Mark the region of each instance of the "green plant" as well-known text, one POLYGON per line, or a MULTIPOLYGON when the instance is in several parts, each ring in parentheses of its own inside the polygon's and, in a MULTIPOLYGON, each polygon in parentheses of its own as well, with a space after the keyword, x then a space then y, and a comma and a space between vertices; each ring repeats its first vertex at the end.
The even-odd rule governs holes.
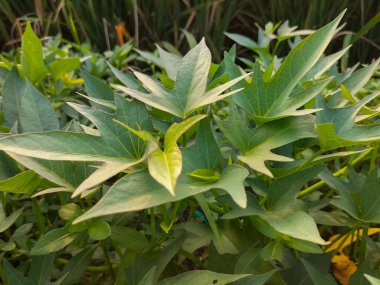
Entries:
MULTIPOLYGON (((346 253, 359 267, 351 278, 351 282, 375 282, 378 277, 379 259, 378 240, 370 238, 369 230, 380 222, 380 214, 376 206, 380 195, 378 165, 380 135, 378 79, 372 77, 378 71, 379 59, 364 67, 338 71, 337 62, 348 49, 325 57, 324 52, 337 30, 342 15, 296 44, 283 61, 276 61, 275 51, 259 50, 256 62, 247 71, 235 63, 236 47, 225 53, 221 63, 212 63, 211 53, 203 39, 183 57, 158 47, 158 57, 138 52, 160 67, 159 71, 153 67, 151 76, 135 70, 129 74, 124 67, 128 60, 116 50, 112 55, 88 57, 84 47, 73 45, 82 61, 80 73, 84 83, 75 87, 83 94, 75 95, 71 87, 67 87, 70 97, 44 91, 47 86, 61 86, 64 76, 78 77, 78 67, 57 68, 71 58, 53 60, 29 28, 25 32, 19 61, 3 61, 1 75, 3 86, 2 103, 5 126, 0 141, 0 195, 0 221, 2 265, 0 275, 4 283, 39 284, 184 284, 337 284, 329 270, 332 256, 328 249, 335 242, 335 252, 346 253), (334 233, 343 238, 355 234, 359 237, 343 250, 336 242, 343 239, 328 240, 334 233), (105 63, 105 58, 114 60, 123 71, 105 63)), ((132 59, 140 58, 125 46, 132 59)))

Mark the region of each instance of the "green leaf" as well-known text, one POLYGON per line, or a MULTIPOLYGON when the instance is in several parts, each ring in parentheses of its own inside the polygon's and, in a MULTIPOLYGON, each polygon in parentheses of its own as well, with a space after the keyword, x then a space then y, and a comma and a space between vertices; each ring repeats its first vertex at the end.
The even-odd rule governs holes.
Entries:
MULTIPOLYGON (((92 121, 100 132, 101 136, 95 136, 82 133, 66 132, 61 131, 25 134, 6 137, 0 141, 0 149, 21 155, 45 159, 56 160, 97 161, 109 163, 120 172, 131 166, 140 162, 145 150, 145 142, 130 131, 114 121, 114 118, 134 128, 141 128, 147 130, 151 129, 151 123, 147 111, 143 105, 136 101, 129 102, 120 96, 116 96, 115 99, 117 108, 114 116, 96 109, 87 106, 75 104, 70 105, 92 121)), ((80 191, 75 192, 75 196, 79 194, 87 188, 95 186, 116 174, 113 170, 108 167, 95 172, 85 180, 85 186, 81 186, 80 191)))
POLYGON ((329 70, 329 68, 333 66, 348 50, 351 46, 347 46, 347 47, 340 51, 330 55, 320 58, 317 62, 304 76, 302 80, 300 81, 306 81, 314 79, 319 79, 325 72, 329 70))
POLYGON ((52 107, 50 101, 45 98, 34 86, 27 82, 25 82, 26 87, 25 87, 23 96, 22 96, 19 116, 21 128, 23 132, 29 132, 48 131, 57 130, 60 128, 56 113, 52 107))
POLYGON ((225 32, 224 34, 238 44, 245 47, 255 51, 260 49, 264 49, 265 47, 258 44, 258 43, 251 39, 243 35, 238 34, 234 33, 229 33, 225 32))
POLYGON ((64 59, 56 60, 49 65, 49 69, 51 74, 55 80, 57 80, 67 73, 78 69, 80 65, 80 59, 78 58, 67 58, 69 59, 64 59))
POLYGON ((271 270, 263 274, 253 275, 246 277, 232 283, 232 285, 253 285, 251 284, 259 285, 263 285, 272 277, 275 272, 275 270, 271 270))
POLYGON ((31 261, 31 265, 29 279, 33 280, 34 284, 39 285, 45 285, 50 284, 51 271, 52 271, 54 265, 55 255, 56 254, 47 254, 49 255, 39 256, 33 256, 31 261))
MULTIPOLYGON (((342 82, 340 83, 343 84, 354 97, 368 82, 378 67, 380 62, 380 59, 378 59, 368 66, 360 69, 351 74, 351 76, 346 79, 342 82)), ((333 96, 339 96, 340 94, 338 93, 333 96)))
POLYGON ((182 247, 184 240, 183 235, 182 237, 169 241, 170 243, 159 250, 150 251, 144 255, 137 257, 134 262, 134 266, 129 266, 126 271, 127 279, 126 284, 138 284, 145 276, 152 267, 156 267, 153 284, 158 284, 158 280, 160 276, 168 265, 169 263, 182 247))
POLYGON ((246 74, 206 92, 208 75, 211 63, 211 54, 205 43, 204 38, 202 41, 187 54, 183 58, 176 76, 176 80, 173 90, 167 90, 159 83, 147 76, 138 72, 134 72, 135 76, 142 82, 144 86, 151 93, 146 93, 130 88, 118 85, 113 85, 114 88, 153 107, 172 114, 183 119, 186 118, 197 109, 201 107, 215 102, 232 95, 235 91, 220 95, 226 90, 239 81, 247 76, 246 74))
POLYGON ((166 70, 168 77, 174 81, 176 80, 176 78, 180 65, 182 58, 175 54, 171 53, 168 52, 161 48, 160 46, 156 45, 157 48, 159 53, 160 60, 162 64, 162 67, 166 70))
POLYGON ((3 266, 4 274, 6 277, 9 285, 35 285, 32 280, 26 278, 18 271, 5 259, 3 259, 3 266))
POLYGON ((271 213, 262 216, 273 228, 279 232, 301 240, 310 241, 319 244, 326 244, 326 242, 321 238, 317 227, 314 220, 309 215, 302 211, 295 211, 285 216, 285 215, 278 213, 277 214, 271 213))
POLYGON ((306 260, 301 258, 301 261, 309 276, 313 283, 313 285, 325 284, 328 285, 335 285, 337 284, 333 277, 329 274, 324 274, 319 271, 315 268, 313 264, 306 260))
MULTIPOLYGON (((331 265, 331 260, 332 256, 329 254, 320 254, 316 255, 309 255, 300 259, 287 268, 279 271, 283 279, 286 283, 284 284, 293 284, 308 285, 325 284, 321 282, 314 283, 315 277, 318 275, 321 281, 327 281, 326 284, 330 284, 331 276, 329 278, 329 272, 331 265)), ((335 282, 331 284, 336 284, 335 282)))
POLYGON ((279 121, 270 122, 252 129, 249 128, 243 123, 236 106, 232 103, 230 106, 229 121, 225 122, 216 117, 215 120, 222 131, 232 144, 238 148, 244 154, 237 156, 239 160, 247 164, 251 168, 268 176, 273 177, 272 173, 265 165, 265 161, 269 160, 278 161, 291 161, 294 159, 273 153, 271 150, 303 138, 311 138, 316 136, 314 129, 314 117, 308 116, 289 118, 285 118, 279 121))
POLYGON ((43 255, 58 251, 66 246, 75 240, 78 235, 77 233, 71 233, 65 228, 58 228, 60 229, 55 229, 48 232, 41 237, 36 243, 29 254, 33 255, 43 255))
POLYGON ((222 172, 220 180, 214 183, 194 182, 195 181, 185 175, 180 178, 175 190, 176 195, 174 197, 159 184, 145 171, 133 173, 125 176, 116 182, 107 192, 97 204, 81 216, 74 221, 76 223, 96 217, 112 214, 126 212, 136 211, 160 205, 165 203, 177 201, 206 191, 215 188, 223 189, 228 192, 239 206, 246 207, 246 200, 243 182, 249 172, 245 168, 234 165, 231 165, 222 172))
POLYGON ((13 69, 10 73, 4 86, 3 99, 3 107, 5 119, 5 123, 10 129, 17 121, 20 125, 20 129, 24 132, 32 132, 58 130, 59 128, 59 123, 55 112, 50 103, 33 85, 28 82, 23 80, 19 77, 16 69, 13 69))
MULTIPOLYGON (((221 158, 221 154, 219 148, 212 131, 210 123, 210 119, 206 118, 200 122, 196 137, 194 144, 190 147, 181 149, 183 157, 183 167, 184 173, 199 173, 200 170, 205 169, 211 170, 216 169, 219 163, 221 158)), ((214 173, 214 175, 218 176, 219 173, 214 173)))
POLYGON ((182 284, 195 285, 210 285, 208 284, 225 285, 229 283, 240 279, 248 276, 251 274, 225 274, 204 270, 199 270, 197 271, 192 271, 183 273, 178 275, 174 277, 168 278, 158 283, 160 285, 178 285, 182 284))
POLYGON ((62 275, 65 276, 62 285, 67 285, 74 284, 79 281, 81 277, 85 272, 88 265, 91 262, 95 249, 94 247, 89 247, 82 250, 76 254, 72 257, 67 265, 63 268, 62 275))
MULTIPOLYGON (((309 36, 299 43, 288 55, 272 78, 268 81, 264 83, 258 62, 254 68, 254 76, 251 84, 244 84, 244 82, 234 85, 233 89, 244 87, 246 88, 233 97, 235 102, 244 109, 259 122, 265 122, 286 116, 302 115, 308 113, 315 112, 315 110, 307 110, 297 111, 295 110, 317 95, 326 85, 329 80, 315 83, 310 87, 298 94, 292 94, 294 89, 306 73, 310 70, 320 57, 335 33, 336 28, 343 15, 343 13, 332 22, 309 36)), ((231 59, 229 64, 227 55, 227 70, 230 80, 240 75, 240 72, 233 63, 231 59)))
POLYGON ((219 180, 220 178, 220 173, 215 171, 211 169, 199 169, 187 174, 187 175, 201 181, 215 182, 219 180))
POLYGON ((34 34, 33 30, 29 21, 28 22, 25 31, 22 37, 22 45, 21 62, 24 73, 32 83, 36 83, 43 79, 47 73, 47 70, 44 63, 42 46, 41 42, 38 37, 34 34))
POLYGON ((111 229, 112 234, 111 234, 110 238, 114 241, 121 245, 123 247, 127 249, 133 250, 137 252, 141 252, 145 249, 149 248, 151 246, 150 242, 146 239, 144 234, 135 230, 131 228, 119 226, 112 226, 111 229))
POLYGON ((380 124, 376 123, 365 125, 355 125, 355 117, 361 108, 380 95, 380 91, 366 97, 357 103, 341 108, 329 108, 321 96, 317 96, 317 106, 323 108, 323 110, 317 113, 316 118, 318 136, 320 141, 320 145, 323 150, 329 150, 341 147, 365 144, 372 142, 379 141, 380 139, 380 124))
POLYGON ((286 207, 290 207, 293 208, 298 195, 301 188, 308 182, 314 178, 324 169, 325 165, 317 165, 289 175, 283 177, 279 179, 274 180, 267 191, 267 207, 270 211, 274 211, 283 212, 286 207))
POLYGON ((260 256, 265 261, 270 261, 277 260, 281 262, 282 262, 284 257, 283 254, 283 247, 280 241, 273 241, 269 243, 262 249, 260 256))
POLYGON ((315 254, 322 254, 323 252, 321 248, 317 245, 311 242, 292 238, 291 239, 287 241, 287 245, 293 248, 302 252, 310 253, 315 254))
POLYGON ((4 217, 1 219, 0 220, 0 233, 4 232, 6 230, 13 225, 20 216, 22 213, 24 209, 22 208, 15 211, 10 215, 8 217, 4 217))
POLYGON ((98 99, 113 101, 114 97, 113 90, 105 83, 103 81, 84 70, 82 70, 80 74, 83 77, 85 90, 88 95, 89 96, 98 99))
POLYGON ((139 285, 155 285, 156 273, 157 268, 158 267, 154 266, 153 267, 149 269, 149 270, 144 276, 138 284, 139 285))
POLYGON ((31 170, 30 170, 19 173, 15 176, 5 180, 0 181, 0 192, 6 192, 16 194, 24 194, 31 195, 36 188, 37 188, 41 181, 41 180, 35 172, 31 170))
POLYGON ((80 215, 81 214, 81 210, 79 206, 73 203, 69 203, 69 204, 64 205, 60 208, 58 212, 61 219, 68 221, 80 215))
POLYGON ((89 230, 89 235, 91 239, 96 240, 103 240, 107 238, 111 235, 111 229, 107 221, 100 219, 96 219, 98 220, 93 221, 90 226, 88 232, 89 230))
POLYGON ((380 223, 380 210, 378 206, 380 199, 380 190, 378 186, 380 181, 376 168, 366 176, 364 181, 361 181, 360 177, 352 171, 349 172, 350 181, 346 183, 339 179, 325 172, 323 178, 324 181, 336 189, 340 195, 338 199, 331 201, 333 202, 330 203, 343 210, 356 219, 370 223, 380 223))
POLYGON ((26 167, 34 171, 41 176, 48 180, 69 190, 72 190, 79 186, 81 182, 91 175, 94 171, 97 163, 93 162, 84 162, 62 161, 50 161, 42 159, 37 159, 19 155, 12 153, 8 153, 10 157, 26 167))
POLYGON ((148 157, 148 164, 149 172, 154 179, 163 186, 174 196, 175 192, 174 191, 178 177, 181 173, 182 167, 182 154, 177 144, 177 140, 190 128, 199 121, 206 117, 206 115, 197 115, 186 120, 178 124, 176 123, 172 124, 165 134, 164 151, 158 149, 152 152, 148 157))

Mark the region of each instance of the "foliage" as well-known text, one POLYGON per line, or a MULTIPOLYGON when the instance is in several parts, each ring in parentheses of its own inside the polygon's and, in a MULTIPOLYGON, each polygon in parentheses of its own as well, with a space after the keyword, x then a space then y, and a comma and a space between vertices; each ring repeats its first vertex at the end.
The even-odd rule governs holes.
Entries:
MULTIPOLYGON (((347 68, 347 60, 353 65, 357 62, 368 62, 380 55, 380 43, 377 32, 380 19, 380 5, 378 0, 354 1, 345 0, 339 1, 317 0, 277 0, 263 1, 236 0, 226 1, 213 0, 207 1, 178 1, 174 0, 160 1, 114 0, 103 1, 81 0, 49 1, 45 0, 23 1, 2 0, 0 4, 0 45, 11 46, 18 43, 22 33, 22 26, 26 18, 34 22, 35 27, 41 37, 60 34, 66 39, 70 39, 77 44, 87 40, 100 50, 108 50, 116 44, 122 44, 132 38, 135 44, 141 49, 151 50, 154 43, 159 41, 173 52, 177 49, 184 53, 187 48, 186 42, 191 38, 192 45, 195 41, 192 35, 199 40, 205 36, 214 58, 221 60, 221 51, 231 44, 223 32, 240 33, 259 41, 266 35, 273 37, 278 24, 283 24, 284 31, 295 28, 288 25, 296 26, 306 29, 317 29, 333 19, 342 9, 349 8, 343 20, 346 24, 342 31, 338 34, 339 40, 332 43, 329 48, 330 53, 355 42, 350 54, 340 63, 347 68), (263 29, 256 28, 261 25, 263 29)), ((281 48, 280 56, 285 56, 289 49, 281 48)), ((249 53, 243 54, 249 59, 249 53)))
POLYGON ((348 49, 326 56, 326 49, 339 28, 343 13, 333 21, 315 32, 291 29, 284 23, 273 38, 281 45, 289 44, 290 52, 283 60, 267 45, 230 33, 232 39, 253 51, 254 63, 246 58, 241 66, 236 63, 236 46, 225 52, 222 62, 212 62, 211 53, 204 38, 183 56, 160 47, 153 53, 137 50, 129 43, 103 55, 92 52, 87 45, 74 44, 54 37, 43 46, 28 23, 23 36, 22 50, 2 55, 0 65, 0 84, 2 88, 2 114, 0 146, 0 253, 2 258, 0 276, 3 284, 242 284, 345 284, 374 284, 378 283, 380 258, 378 237, 380 184, 379 161, 380 126, 379 115, 379 59, 364 67, 355 66, 346 70, 338 68, 338 62, 348 49), (301 40, 298 36, 310 34, 301 40))

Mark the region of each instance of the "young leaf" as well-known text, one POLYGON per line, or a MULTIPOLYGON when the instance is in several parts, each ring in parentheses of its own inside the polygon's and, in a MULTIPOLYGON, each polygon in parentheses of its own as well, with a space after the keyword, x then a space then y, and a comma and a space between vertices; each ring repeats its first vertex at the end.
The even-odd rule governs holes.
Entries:
POLYGON ((49 69, 51 74, 55 80, 56 80, 60 79, 63 75, 67 73, 75 70, 79 68, 80 64, 80 59, 78 58, 68 58, 66 59, 56 60, 49 65, 49 69))
POLYGON ((162 185, 174 196, 176 192, 174 192, 177 180, 182 171, 182 155, 176 141, 191 127, 196 123, 206 117, 206 115, 197 115, 186 120, 178 124, 174 123, 166 132, 164 144, 164 150, 158 149, 152 152, 148 157, 148 166, 150 174, 156 181, 162 185))
POLYGON ((34 33, 30 23, 28 20, 25 31, 22 37, 22 45, 21 62, 23 69, 24 73, 32 83, 36 83, 40 81, 47 74, 47 70, 44 63, 42 46, 41 42, 38 38, 34 33))
POLYGON ((103 240, 107 238, 111 235, 111 229, 109 225, 106 221, 101 219, 96 219, 98 220, 93 221, 91 225, 88 230, 90 238, 94 240, 103 240))

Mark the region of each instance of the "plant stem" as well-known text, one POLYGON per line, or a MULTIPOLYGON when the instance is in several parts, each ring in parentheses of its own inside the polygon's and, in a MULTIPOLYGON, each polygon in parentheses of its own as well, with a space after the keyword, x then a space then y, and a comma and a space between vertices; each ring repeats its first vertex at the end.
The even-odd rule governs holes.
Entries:
MULTIPOLYGON (((100 266, 87 266, 86 269, 87 272, 109 272, 109 266, 107 265, 102 265, 100 266)), ((58 258, 57 261, 58 264, 65 265, 69 263, 69 260, 62 258, 58 258)), ((114 269, 118 268, 118 264, 112 264, 112 269, 114 269)))
POLYGON ((156 239, 156 221, 155 217, 154 208, 152 208, 148 211, 150 211, 151 221, 151 236, 153 243, 156 239))
POLYGON ((103 250, 105 261, 113 279, 114 281, 116 276, 114 271, 112 265, 108 251, 106 247, 106 245, 103 240, 103 243, 102 241, 101 246, 103 250))
MULTIPOLYGON (((300 192, 298 198, 300 198, 310 194, 316 191, 322 187, 326 184, 324 181, 320 181, 316 183, 300 192)), ((354 159, 350 165, 350 166, 354 167, 355 166, 360 162, 363 161, 372 150, 371 148, 370 150, 368 150, 363 153, 355 159, 354 159)), ((348 170, 348 166, 346 166, 342 168, 334 173, 333 172, 333 176, 338 177, 344 175, 348 170)))

